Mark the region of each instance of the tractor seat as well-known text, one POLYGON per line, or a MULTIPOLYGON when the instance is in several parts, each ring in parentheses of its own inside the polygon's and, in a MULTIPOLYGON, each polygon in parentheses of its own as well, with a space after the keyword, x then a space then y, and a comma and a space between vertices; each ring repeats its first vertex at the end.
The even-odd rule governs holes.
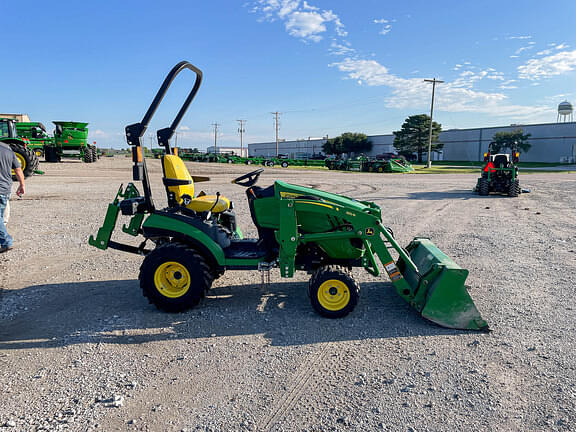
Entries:
POLYGON ((504 168, 508 167, 509 163, 509 155, 507 154, 498 154, 494 156, 494 162, 493 162, 496 168, 504 168))
POLYGON ((210 211, 213 213, 220 213, 230 209, 230 201, 223 196, 211 195, 207 195, 201 192, 194 198, 194 183, 193 179, 181 158, 175 155, 164 155, 162 158, 163 180, 168 196, 168 204, 170 207, 183 206, 196 212, 210 211))

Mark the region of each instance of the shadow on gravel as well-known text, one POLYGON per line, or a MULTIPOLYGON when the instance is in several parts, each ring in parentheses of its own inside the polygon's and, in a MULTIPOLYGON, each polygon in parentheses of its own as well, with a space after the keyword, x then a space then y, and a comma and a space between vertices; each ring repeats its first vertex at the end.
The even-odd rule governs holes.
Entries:
POLYGON ((274 283, 267 287, 252 284, 214 288, 198 307, 187 312, 175 314, 159 311, 142 296, 137 280, 105 281, 34 286, 15 292, 4 292, 2 310, 11 305, 25 304, 27 311, 21 307, 11 318, 0 320, 0 350, 60 347, 77 344, 140 344, 160 341, 263 334, 275 346, 299 345, 335 341, 459 334, 462 332, 442 328, 422 318, 396 295, 390 283, 370 282, 362 284, 360 303, 348 317, 334 320, 321 317, 314 312, 309 302, 306 291, 307 283, 293 282, 274 283))
POLYGON ((480 196, 469 189, 465 190, 444 191, 440 192, 438 191, 424 192, 415 192, 407 193, 402 196, 388 196, 373 198, 372 196, 371 199, 386 200, 409 199, 422 200, 465 200, 477 198, 482 198, 484 199, 494 197, 499 197, 499 195, 480 196))

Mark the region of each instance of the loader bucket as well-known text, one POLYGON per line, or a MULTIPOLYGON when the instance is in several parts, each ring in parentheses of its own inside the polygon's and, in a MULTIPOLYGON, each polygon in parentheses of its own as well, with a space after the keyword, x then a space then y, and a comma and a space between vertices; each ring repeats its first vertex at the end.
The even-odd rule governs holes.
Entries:
POLYGON ((400 271, 412 289, 413 295, 411 303, 421 314, 425 318, 444 327, 459 329, 466 329, 488 331, 488 325, 482 318, 467 290, 465 283, 469 271, 460 267, 431 241, 425 238, 415 238, 406 249, 411 259, 418 269, 418 273, 408 265, 400 258, 398 264, 400 271))

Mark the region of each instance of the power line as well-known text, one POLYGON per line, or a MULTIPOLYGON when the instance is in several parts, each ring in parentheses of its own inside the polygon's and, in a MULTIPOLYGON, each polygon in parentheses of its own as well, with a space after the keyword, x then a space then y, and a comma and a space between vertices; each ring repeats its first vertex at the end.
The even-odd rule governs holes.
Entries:
POLYGON ((435 89, 436 83, 444 83, 444 81, 438 80, 434 77, 432 80, 428 79, 424 79, 424 82, 428 82, 432 83, 432 96, 431 100, 430 123, 429 136, 428 151, 428 155, 427 168, 431 168, 431 146, 432 142, 433 114, 434 101, 435 89))
POLYGON ((278 157, 279 153, 279 116, 281 113, 277 111, 270 113, 275 115, 275 119, 276 145, 276 157, 278 157))
POLYGON ((217 154, 218 154, 217 147, 217 139, 218 129, 220 125, 217 123, 213 123, 212 125, 214 128, 214 153, 217 154))
POLYGON ((243 157, 243 134, 245 133, 244 124, 248 121, 246 120, 237 120, 238 123, 239 121, 239 126, 238 131, 240 135, 240 156, 243 157))

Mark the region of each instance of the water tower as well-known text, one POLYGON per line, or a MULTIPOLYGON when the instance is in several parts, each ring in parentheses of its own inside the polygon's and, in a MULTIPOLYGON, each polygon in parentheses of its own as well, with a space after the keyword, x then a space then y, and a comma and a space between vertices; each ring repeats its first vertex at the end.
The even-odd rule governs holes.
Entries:
POLYGON ((572 122, 573 120, 573 106, 570 102, 566 101, 564 101, 558 105, 558 111, 557 122, 565 122, 567 121, 572 122))

